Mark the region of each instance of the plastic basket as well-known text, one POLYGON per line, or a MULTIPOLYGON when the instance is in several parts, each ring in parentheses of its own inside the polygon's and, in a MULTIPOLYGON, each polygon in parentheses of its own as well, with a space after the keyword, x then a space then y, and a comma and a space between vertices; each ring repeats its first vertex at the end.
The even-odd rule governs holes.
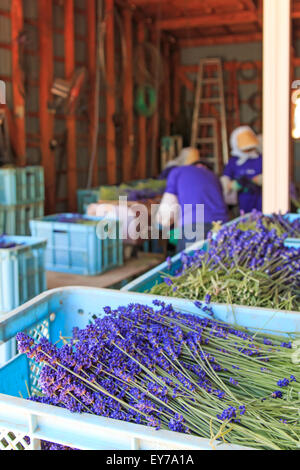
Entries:
POLYGON ((46 269, 51 271, 66 272, 74 274, 89 275, 96 275, 123 264, 123 242, 120 240, 119 221, 108 221, 102 218, 83 216, 84 222, 71 223, 65 222, 61 222, 62 218, 67 219, 72 219, 75 214, 58 214, 30 221, 31 232, 33 236, 44 238, 48 240, 46 255, 46 269), (99 221, 112 222, 113 232, 111 238, 99 239, 97 235, 97 226, 99 221))
POLYGON ((94 203, 97 203, 99 199, 100 189, 101 188, 94 188, 87 190, 83 189, 77 190, 77 208, 79 213, 81 214, 85 214, 87 206, 94 203))
MULTIPOLYGON (((101 450, 158 449, 212 449, 209 440, 167 431, 158 431, 145 427, 95 416, 72 414, 66 410, 27 401, 17 398, 21 394, 25 399, 28 395, 26 383, 31 393, 37 391, 37 378, 39 371, 38 366, 23 355, 18 355, 0 369, 0 436, 7 441, 12 442, 11 448, 21 447, 26 448, 39 448, 39 439, 58 443, 81 449, 101 450), (31 444, 24 440, 24 436, 30 436, 31 444)), ((44 293, 0 319, 0 343, 9 341, 21 330, 37 338, 43 335, 55 343, 61 335, 69 337, 74 326, 81 328, 85 327, 93 315, 103 315, 103 307, 109 305, 113 308, 131 303, 142 303, 151 306, 154 299, 160 297, 108 290, 88 288, 63 288, 44 293)), ((300 314, 293 312, 278 312, 265 309, 219 305, 212 305, 215 317, 222 321, 256 330, 284 334, 300 332, 300 314)), ((165 301, 173 304, 176 309, 199 315, 199 311, 192 302, 186 300, 161 297, 165 301)), ((222 444, 219 449, 234 449, 234 446, 222 444)))
POLYGON ((3 232, 7 235, 30 235, 30 220, 35 218, 42 217, 44 213, 44 201, 30 204, 8 206, 4 206, 0 207, 0 212, 3 211, 4 213, 4 228, 3 232))
POLYGON ((19 245, 9 249, 0 249, 0 313, 7 312, 15 308, 41 293, 46 289, 45 264, 45 257, 46 241, 29 237, 14 237, 4 237, 5 242, 11 242, 19 245))
POLYGON ((35 203, 43 201, 45 196, 44 183, 44 171, 42 167, 36 166, 31 166, 23 168, 9 168, 0 170, 0 205, 15 205, 35 203))
MULTIPOLYGON (((164 262, 126 285, 122 289, 122 291, 140 292, 141 293, 149 292, 154 286, 163 282, 164 276, 165 278, 167 273, 169 275, 173 275, 182 267, 181 258, 181 253, 172 258, 171 268, 169 268, 167 261, 164 262)), ((184 252, 191 253, 197 250, 203 250, 207 251, 209 245, 207 241, 202 241, 194 244, 184 252)))

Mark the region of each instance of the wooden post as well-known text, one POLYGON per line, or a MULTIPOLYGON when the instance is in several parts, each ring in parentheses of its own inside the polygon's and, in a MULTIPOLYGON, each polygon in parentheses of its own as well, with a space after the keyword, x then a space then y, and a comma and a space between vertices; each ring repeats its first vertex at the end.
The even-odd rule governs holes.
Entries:
MULTIPOLYGON (((158 159, 158 149, 160 148, 158 140, 159 134, 159 118, 160 88, 160 83, 161 77, 157 75, 161 72, 157 68, 159 64, 152 64, 153 70, 153 76, 155 79, 155 85, 157 96, 158 103, 157 108, 151 119, 152 134, 151 157, 151 176, 157 176, 160 170, 160 167, 158 159)), ((158 48, 160 53, 160 32, 155 28, 151 28, 151 41, 154 47, 158 48)))
POLYGON ((264 105, 263 128, 263 212, 268 213, 281 211, 285 213, 289 210, 290 138, 290 112, 291 94, 290 71, 291 31, 291 0, 264 0, 264 36, 263 45, 264 57, 263 68, 264 72, 263 97, 264 105))
MULTIPOLYGON (((68 173, 67 171, 68 179, 68 210, 75 213, 77 205, 76 199, 77 183, 77 159, 76 136, 76 119, 74 115, 70 115, 66 117, 67 137, 67 165, 68 173)), ((65 28, 64 31, 65 59, 65 76, 67 80, 71 80, 75 71, 75 35, 74 12, 74 0, 65 0, 64 5, 65 28)))
POLYGON ((171 132, 171 90, 170 67, 170 44, 167 40, 163 40, 163 45, 164 69, 164 107, 163 112, 165 124, 164 129, 165 136, 169 136, 171 132))
POLYGON ((173 122, 175 122, 179 115, 180 111, 180 82, 179 78, 180 56, 180 49, 176 46, 172 54, 172 81, 173 97, 172 104, 173 122))
POLYGON ((40 147, 43 167, 45 172, 46 213, 55 213, 56 207, 56 176, 55 155, 50 149, 50 142, 53 137, 54 121, 53 115, 48 110, 48 104, 50 100, 50 92, 53 81, 53 54, 52 3, 47 0, 38 0, 38 21, 39 43, 40 72, 39 75, 39 109, 40 131, 40 147))
MULTIPOLYGON (((89 102, 88 106, 89 112, 89 154, 91 159, 93 151, 93 144, 98 123, 96 121, 99 117, 96 116, 96 100, 100 100, 100 97, 96 95, 96 66, 97 68, 96 54, 100 52, 95 50, 97 46, 96 31, 97 14, 96 7, 96 0, 89 0, 86 5, 87 33, 87 48, 88 70, 89 102)), ((99 180, 98 170, 99 172, 98 163, 98 153, 94 163, 92 178, 92 184, 95 188, 98 184, 99 180)))
POLYGON ((132 35, 132 13, 130 9, 125 8, 123 12, 124 30, 126 49, 126 62, 124 65, 124 80, 123 103, 125 119, 123 134, 123 150, 122 161, 123 181, 127 182, 133 178, 133 159, 134 137, 133 95, 133 62, 132 35))
MULTIPOLYGON (((147 148, 146 133, 146 117, 140 115, 138 118, 138 173, 138 177, 142 179, 146 178, 147 174, 147 151, 146 146, 147 148)), ((138 43, 140 46, 144 44, 145 38, 145 26, 143 21, 139 21, 138 26, 137 34, 138 38, 138 43)), ((139 60, 144 61, 143 53, 139 60)))
POLYGON ((114 116, 116 108, 115 97, 115 51, 114 28, 114 0, 106 0, 105 5, 106 3, 106 78, 108 85, 106 93, 106 144, 107 156, 106 154, 107 162, 107 180, 108 184, 116 184, 117 176, 116 138, 114 120, 114 116))
POLYGON ((11 49, 12 53, 12 80, 13 102, 13 116, 16 133, 14 137, 17 143, 16 145, 17 151, 17 162, 19 166, 26 166, 26 142, 25 119, 25 102, 23 80, 23 73, 20 66, 20 47, 19 38, 20 34, 23 30, 23 25, 24 21, 23 16, 23 4, 22 0, 11 0, 11 37, 12 45, 11 49))

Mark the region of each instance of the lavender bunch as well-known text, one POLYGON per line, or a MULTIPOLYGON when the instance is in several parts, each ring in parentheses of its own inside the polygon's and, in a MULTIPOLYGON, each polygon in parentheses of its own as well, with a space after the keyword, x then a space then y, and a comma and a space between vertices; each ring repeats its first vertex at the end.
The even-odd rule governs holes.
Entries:
POLYGON ((254 209, 247 219, 248 220, 237 222, 235 225, 238 229, 260 231, 266 229, 270 231, 275 230, 278 236, 282 236, 296 238, 300 238, 300 218, 298 218, 293 221, 289 221, 289 219, 285 216, 280 213, 278 214, 265 215, 260 212, 254 209))
POLYGON ((176 311, 170 306, 156 300, 154 308, 145 305, 133 304, 112 310, 107 306, 104 318, 99 318, 82 330, 74 329, 71 341, 60 348, 42 338, 38 343, 21 332, 17 337, 20 352, 43 365, 39 380, 45 403, 65 407, 72 412, 87 413, 174 431, 210 438, 213 446, 221 440, 242 445, 268 449, 297 449, 300 443, 300 419, 294 411, 299 406, 300 374, 290 360, 291 344, 280 338, 251 335, 243 329, 224 324, 213 320, 211 308, 196 304, 202 311, 202 317, 176 311))
MULTIPOLYGON (((215 237, 210 233, 209 238, 209 252, 201 250, 192 254, 182 253, 181 258, 181 269, 172 276, 168 273, 164 274, 164 283, 156 286, 151 290, 152 294, 171 296, 175 295, 183 298, 203 300, 208 293, 214 302, 235 304, 289 310, 298 310, 300 305, 300 251, 294 248, 287 248, 284 244, 287 235, 278 236, 274 227, 270 230, 259 220, 259 230, 238 228, 238 224, 222 228, 215 237)), ((171 262, 168 269, 172 269, 171 262)))

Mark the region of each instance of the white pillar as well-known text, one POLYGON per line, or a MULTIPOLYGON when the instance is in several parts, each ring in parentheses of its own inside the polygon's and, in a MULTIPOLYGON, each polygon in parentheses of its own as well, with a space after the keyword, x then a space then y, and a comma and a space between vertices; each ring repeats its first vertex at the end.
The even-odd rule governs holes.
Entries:
POLYGON ((291 41, 291 0, 264 0, 263 44, 263 123, 263 213, 279 212, 287 212, 289 208, 289 179, 290 157, 290 140, 291 136, 290 117, 291 92, 290 73, 291 41))

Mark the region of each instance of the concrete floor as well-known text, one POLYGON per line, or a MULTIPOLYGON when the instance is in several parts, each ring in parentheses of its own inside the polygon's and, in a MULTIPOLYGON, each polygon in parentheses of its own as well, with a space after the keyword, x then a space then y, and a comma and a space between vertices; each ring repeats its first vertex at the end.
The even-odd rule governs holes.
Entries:
POLYGON ((165 257, 164 255, 148 253, 139 253, 138 258, 131 259, 125 262, 123 266, 112 270, 97 276, 85 276, 54 272, 50 271, 47 272, 47 283, 48 289, 52 289, 60 287, 75 286, 84 286, 105 288, 114 286, 128 280, 128 282, 132 279, 141 275, 164 261, 165 257))

